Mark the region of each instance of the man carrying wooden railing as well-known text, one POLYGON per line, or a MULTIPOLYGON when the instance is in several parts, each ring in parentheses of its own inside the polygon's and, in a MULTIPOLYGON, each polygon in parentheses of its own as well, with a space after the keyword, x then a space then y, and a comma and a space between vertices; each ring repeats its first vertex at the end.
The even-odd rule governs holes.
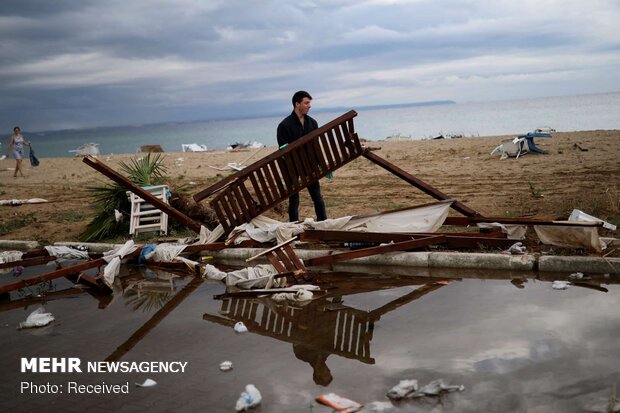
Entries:
MULTIPOLYGON (((319 128, 317 121, 308 115, 311 105, 312 98, 308 92, 304 91, 297 91, 292 98, 293 110, 291 114, 282 120, 277 129, 277 140, 280 149, 315 130, 319 128)), ((313 202, 316 215, 318 221, 322 221, 327 219, 327 214, 324 200, 321 194, 320 183, 318 181, 308 185, 307 188, 313 202)), ((294 222, 299 221, 299 193, 295 192, 289 198, 288 213, 290 222, 294 222)), ((295 167, 301 167, 299 164, 295 167)))

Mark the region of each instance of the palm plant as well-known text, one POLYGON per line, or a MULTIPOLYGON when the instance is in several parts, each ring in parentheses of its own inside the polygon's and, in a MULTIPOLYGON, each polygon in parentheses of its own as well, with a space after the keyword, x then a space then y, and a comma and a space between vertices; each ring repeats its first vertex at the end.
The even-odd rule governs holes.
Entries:
MULTIPOLYGON (((86 189, 92 194, 92 203, 96 211, 96 215, 88 225, 85 231, 80 235, 80 239, 85 242, 106 239, 128 232, 129 223, 125 220, 117 221, 115 215, 115 209, 125 215, 130 215, 130 203, 125 188, 116 183, 106 185, 90 187, 86 189)), ((149 153, 140 159, 132 158, 128 163, 120 161, 119 165, 122 172, 130 181, 139 186, 159 185, 165 183, 167 170, 163 163, 164 155, 149 153)))

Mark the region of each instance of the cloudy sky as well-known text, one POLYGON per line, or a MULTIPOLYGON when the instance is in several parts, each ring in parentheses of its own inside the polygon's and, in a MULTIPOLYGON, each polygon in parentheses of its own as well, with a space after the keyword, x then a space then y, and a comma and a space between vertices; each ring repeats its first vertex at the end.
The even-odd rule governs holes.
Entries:
POLYGON ((292 91, 307 89, 314 97, 314 107, 346 107, 439 100, 482 101, 620 91, 620 2, 616 0, 306 0, 298 1, 170 0, 0 0, 0 134, 18 124, 29 131, 239 117, 288 112, 292 91))

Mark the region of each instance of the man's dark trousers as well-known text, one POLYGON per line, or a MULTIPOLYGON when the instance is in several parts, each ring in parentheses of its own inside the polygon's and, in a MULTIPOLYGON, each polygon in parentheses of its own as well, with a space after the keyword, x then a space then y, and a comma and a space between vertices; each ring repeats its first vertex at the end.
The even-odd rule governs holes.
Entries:
MULTIPOLYGON (((307 189, 313 201, 317 221, 322 221, 327 219, 326 209, 324 200, 321 194, 319 181, 308 185, 307 189)), ((300 200, 299 193, 295 193, 289 197, 289 208, 288 206, 289 221, 294 222, 299 221, 299 206, 300 200)))

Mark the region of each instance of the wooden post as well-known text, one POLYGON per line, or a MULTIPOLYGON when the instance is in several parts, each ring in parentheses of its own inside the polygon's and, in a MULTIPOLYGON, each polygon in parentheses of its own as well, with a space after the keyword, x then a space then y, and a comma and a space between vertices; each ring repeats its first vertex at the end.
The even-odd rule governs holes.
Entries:
MULTIPOLYGON (((452 199, 452 197, 448 196, 432 186, 408 173, 395 165, 380 157, 369 150, 365 150, 362 155, 371 161, 426 193, 439 200, 443 200, 452 199)), ((451 207, 457 211, 467 216, 479 216, 480 214, 459 201, 455 201, 451 207)))

